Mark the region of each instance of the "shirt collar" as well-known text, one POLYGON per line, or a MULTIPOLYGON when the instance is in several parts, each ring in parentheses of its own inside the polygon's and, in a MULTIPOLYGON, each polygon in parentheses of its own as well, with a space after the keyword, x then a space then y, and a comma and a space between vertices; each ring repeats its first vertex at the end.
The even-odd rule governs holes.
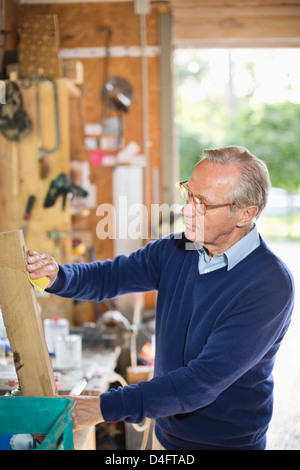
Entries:
POLYGON ((236 265, 245 258, 260 245, 260 240, 256 224, 254 224, 253 228, 248 234, 227 250, 223 253, 226 255, 228 262, 228 270, 232 269, 236 265))
MULTIPOLYGON (((260 245, 260 239, 256 224, 254 224, 252 230, 244 237, 220 255, 216 256, 224 256, 224 262, 227 266, 227 270, 230 270, 246 257, 260 245)), ((203 246, 198 243, 195 243, 196 248, 201 255, 208 256, 203 246)))

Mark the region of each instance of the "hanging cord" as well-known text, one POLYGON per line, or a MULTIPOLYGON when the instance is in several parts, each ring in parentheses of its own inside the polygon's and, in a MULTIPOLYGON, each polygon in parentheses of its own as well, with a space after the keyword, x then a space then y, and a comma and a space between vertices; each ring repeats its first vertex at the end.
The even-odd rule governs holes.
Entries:
MULTIPOLYGON (((6 41, 5 28, 5 0, 0 0, 0 77, 2 77, 3 67, 4 48, 5 46, 6 41)), ((0 100, 1 105, 3 100, 0 100)))
MULTIPOLYGON (((142 83, 142 92, 143 114, 143 152, 145 156, 146 160, 145 173, 145 205, 149 210, 150 204, 150 171, 149 166, 150 162, 149 149, 149 94, 148 71, 147 46, 147 35, 146 14, 139 14, 140 22, 140 31, 141 53, 141 61, 142 83)), ((148 221, 145 221, 145 225, 148 226, 148 221)))
MULTIPOLYGON (((145 449, 148 439, 150 428, 151 423, 151 419, 149 418, 145 418, 144 422, 141 424, 131 423, 132 427, 138 432, 144 432, 144 434, 140 450, 145 450, 145 449)), ((114 371, 110 377, 110 381, 113 382, 115 381, 120 383, 123 387, 129 385, 125 379, 119 374, 115 372, 114 371)))
POLYGON ((4 48, 6 40, 5 27, 5 0, 0 0, 0 37, 1 39, 0 44, 0 48, 4 48))
MULTIPOLYGON (((100 33, 105 32, 106 34, 104 43, 105 49, 105 54, 103 66, 103 86, 105 85, 108 79, 109 62, 110 54, 110 42, 112 34, 112 29, 108 26, 99 26, 101 27, 97 28, 97 32, 100 33)), ((107 115, 108 103, 109 98, 107 93, 104 92, 103 100, 102 115, 102 124, 107 115)))

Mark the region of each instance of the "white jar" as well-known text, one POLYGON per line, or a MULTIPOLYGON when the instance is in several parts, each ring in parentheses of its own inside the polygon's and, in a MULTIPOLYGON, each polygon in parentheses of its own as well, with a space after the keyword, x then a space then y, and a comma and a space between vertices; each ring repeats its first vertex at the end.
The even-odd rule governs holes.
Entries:
POLYGON ((57 337, 61 336, 65 336, 69 334, 69 323, 67 319, 58 317, 52 317, 54 318, 44 320, 44 328, 46 341, 48 349, 50 355, 55 355, 55 341, 57 337))
POLYGON ((55 343, 55 368, 59 370, 63 370, 80 369, 82 366, 82 339, 80 335, 71 334, 73 335, 61 336, 56 338, 55 343))

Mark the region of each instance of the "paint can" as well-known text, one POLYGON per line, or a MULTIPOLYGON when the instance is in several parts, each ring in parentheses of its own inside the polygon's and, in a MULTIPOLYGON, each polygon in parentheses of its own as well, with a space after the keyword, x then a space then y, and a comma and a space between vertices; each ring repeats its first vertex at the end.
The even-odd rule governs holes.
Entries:
POLYGON ((82 339, 80 335, 72 334, 71 335, 61 336, 56 338, 55 343, 55 368, 59 370, 63 370, 80 369, 82 366, 82 339))
POLYGON ((57 337, 61 336, 65 336, 69 334, 69 323, 67 319, 58 317, 52 317, 54 318, 44 320, 44 329, 46 341, 49 353, 52 357, 55 355, 55 341, 57 337))

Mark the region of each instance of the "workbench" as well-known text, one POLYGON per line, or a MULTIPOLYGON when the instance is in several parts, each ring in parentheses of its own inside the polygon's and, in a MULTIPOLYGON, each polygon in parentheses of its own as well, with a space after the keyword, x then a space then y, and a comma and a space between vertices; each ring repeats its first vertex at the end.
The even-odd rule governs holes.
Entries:
MULTIPOLYGON (((98 347, 93 349, 85 348, 83 350, 82 369, 66 371, 57 371, 55 368, 55 358, 52 362, 58 391, 59 395, 68 395, 77 382, 81 380, 85 373, 93 363, 97 363, 97 367, 95 375, 89 381, 81 395, 87 395, 98 396, 109 389, 111 379, 115 369, 120 352, 120 348, 105 349, 98 347)), ((0 358, 0 396, 17 388, 18 382, 13 359, 9 357, 5 358, 0 358)), ((96 450, 95 431, 95 427, 90 427, 83 430, 74 432, 74 446, 75 450, 96 450)))
POLYGON ((103 349, 99 348, 95 349, 84 348, 83 353, 82 368, 80 369, 60 372, 55 369, 55 360, 53 360, 53 369, 57 379, 57 389, 59 394, 64 395, 69 394, 72 389, 83 376, 93 363, 97 363, 97 369, 95 374, 88 382, 82 393, 84 395, 89 395, 98 396, 109 389, 110 379, 116 367, 117 361, 120 353, 119 348, 109 349, 103 349))
MULTIPOLYGON (((92 364, 96 362, 98 366, 96 373, 87 384, 81 395, 87 395, 98 396, 102 393, 106 392, 109 388, 111 377, 115 369, 120 352, 119 347, 111 350, 102 350, 99 348, 98 350, 92 349, 83 349, 83 366, 81 370, 66 372, 61 375, 61 383, 56 384, 60 395, 68 394, 85 372, 84 371, 88 370, 92 364)), ((96 444, 95 427, 93 426, 82 430, 75 431, 73 435, 74 441, 74 446, 75 450, 96 450, 96 444)), ((55 362, 54 364, 54 371, 55 369, 55 362)))
POLYGON ((23 397, 37 398, 42 397, 53 397, 59 394, 79 396, 86 387, 85 393, 98 396, 108 389, 112 374, 114 372, 120 351, 113 346, 109 347, 103 343, 97 335, 97 341, 86 343, 80 356, 72 366, 75 370, 61 370, 54 374, 60 364, 66 369, 70 366, 70 362, 51 361, 45 337, 39 308, 33 286, 29 281, 25 261, 26 246, 22 230, 13 231, 0 233, 0 300, 3 320, 11 354, 11 359, 2 358, 0 365, 0 391, 16 390, 19 385, 23 397))

